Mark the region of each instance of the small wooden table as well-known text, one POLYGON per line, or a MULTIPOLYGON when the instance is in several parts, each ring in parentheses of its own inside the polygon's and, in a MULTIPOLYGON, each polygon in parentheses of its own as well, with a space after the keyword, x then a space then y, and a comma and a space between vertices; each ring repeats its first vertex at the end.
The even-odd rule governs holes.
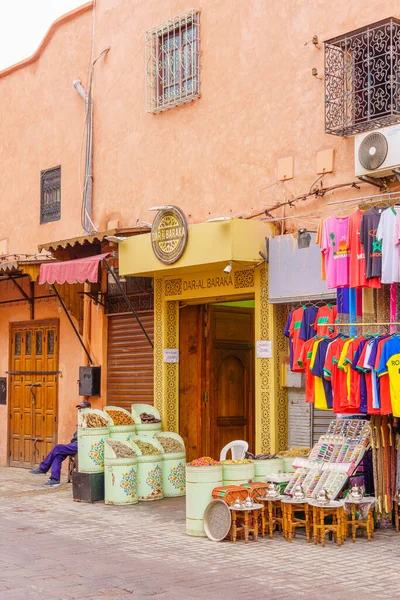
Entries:
POLYGON ((252 507, 235 508, 232 504, 229 508, 232 513, 232 523, 230 533, 231 540, 236 543, 238 533, 244 532, 245 543, 248 543, 250 533, 252 534, 255 541, 258 541, 258 526, 259 510, 263 508, 263 504, 253 504, 252 507))
POLYGON ((297 500, 289 496, 284 496, 281 501, 283 512, 283 528, 285 537, 290 543, 296 535, 296 528, 304 526, 305 530, 308 543, 311 541, 311 532, 310 509, 307 499, 297 500), (304 518, 299 517, 299 516, 295 514, 300 512, 304 513, 304 518))
POLYGON ((263 503, 264 507, 261 512, 262 520, 262 536, 263 538, 268 529, 271 540, 272 539, 274 530, 279 526, 281 527, 281 531, 284 532, 283 513, 281 501, 284 496, 280 495, 274 498, 271 498, 267 496, 258 498, 259 501, 263 503))
POLYGON ((356 535, 357 529, 361 530, 363 535, 364 529, 367 533, 367 538, 369 542, 374 536, 374 527, 373 510, 377 500, 373 497, 364 497, 358 500, 355 500, 348 496, 347 496, 344 502, 345 518, 345 527, 346 535, 348 535, 349 529, 351 527, 353 544, 356 540, 356 535), (357 512, 361 516, 357 518, 357 512))
POLYGON ((316 500, 310 499, 307 501, 313 510, 313 528, 314 544, 321 542, 323 547, 325 546, 325 538, 328 533, 332 533, 338 545, 339 546, 343 544, 345 539, 345 518, 343 502, 331 500, 328 504, 322 504, 316 500), (326 517, 332 517, 332 523, 326 523, 326 517))

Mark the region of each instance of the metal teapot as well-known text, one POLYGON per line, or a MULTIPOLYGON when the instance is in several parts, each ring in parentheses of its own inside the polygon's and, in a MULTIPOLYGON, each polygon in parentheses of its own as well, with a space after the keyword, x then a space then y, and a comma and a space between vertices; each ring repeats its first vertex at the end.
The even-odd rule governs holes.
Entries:
POLYGON ((266 496, 266 497, 270 499, 274 499, 280 496, 280 491, 278 487, 275 483, 269 483, 267 487, 266 496))
POLYGON ((253 499, 249 496, 248 496, 245 501, 245 506, 246 508, 250 508, 253 507, 253 499))
POLYGON ((349 493, 349 497, 354 501, 360 501, 363 497, 363 487, 361 486, 353 485, 349 493))
POLYGON ((304 500, 305 498, 305 494, 302 486, 300 485, 299 485, 295 487, 293 494, 293 498, 296 500, 304 500))
POLYGON ((324 505, 329 504, 330 499, 326 489, 322 488, 318 493, 316 499, 319 504, 324 505))

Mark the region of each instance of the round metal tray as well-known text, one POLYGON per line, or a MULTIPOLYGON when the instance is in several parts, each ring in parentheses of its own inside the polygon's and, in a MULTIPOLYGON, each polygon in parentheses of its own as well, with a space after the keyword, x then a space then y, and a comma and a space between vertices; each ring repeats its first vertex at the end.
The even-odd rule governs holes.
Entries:
POLYGON ((221 499, 217 499, 210 502, 207 506, 204 515, 204 529, 208 538, 213 541, 221 541, 225 539, 230 530, 232 518, 230 509, 227 504, 221 499))

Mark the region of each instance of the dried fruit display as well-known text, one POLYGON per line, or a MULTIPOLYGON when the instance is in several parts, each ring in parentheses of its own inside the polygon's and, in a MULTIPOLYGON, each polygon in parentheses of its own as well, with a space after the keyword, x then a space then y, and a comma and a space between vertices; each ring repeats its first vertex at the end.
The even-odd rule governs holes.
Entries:
POLYGON ((220 462, 215 460, 210 457, 203 457, 196 459, 191 462, 186 466, 193 466, 198 467, 213 466, 222 464, 220 462))
POLYGON ((293 447, 288 450, 280 453, 280 456, 285 457, 307 457, 310 453, 310 448, 302 447, 293 447))
POLYGON ((135 423, 132 417, 129 415, 121 411, 115 410, 107 410, 107 414, 109 415, 113 422, 115 426, 134 425, 135 423))
POLYGON ((185 449, 183 445, 177 440, 173 438, 169 437, 167 437, 157 436, 157 439, 161 444, 165 453, 180 453, 185 452, 185 449))
POLYGON ((134 440, 134 443, 138 446, 141 451, 143 455, 151 455, 160 454, 160 450, 151 444, 147 442, 140 440, 134 440))
POLYGON ((224 464, 245 464, 252 463, 253 461, 249 459, 226 459, 221 462, 224 464))
POLYGON ((103 428, 108 427, 108 420, 105 418, 95 413, 85 413, 83 416, 84 425, 88 428, 103 428))
POLYGON ((161 422, 159 418, 158 420, 153 414, 147 413, 141 413, 140 416, 142 423, 159 423, 161 422))
POLYGON ((115 452, 117 458, 125 458, 136 457, 136 454, 132 448, 122 442, 118 440, 112 439, 105 441, 115 452))

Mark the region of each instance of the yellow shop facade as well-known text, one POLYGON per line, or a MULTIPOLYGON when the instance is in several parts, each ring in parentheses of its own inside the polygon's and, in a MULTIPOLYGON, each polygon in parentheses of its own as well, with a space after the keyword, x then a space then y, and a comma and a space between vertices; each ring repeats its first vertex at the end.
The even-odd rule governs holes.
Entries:
POLYGON ((282 333, 285 325, 283 307, 268 304, 268 272, 267 239, 272 234, 271 226, 263 222, 240 219, 219 220, 187 226, 184 214, 173 206, 158 212, 150 233, 128 239, 119 244, 120 275, 154 277, 154 404, 161 412, 164 429, 180 433, 185 441, 189 459, 202 455, 218 457, 221 449, 226 443, 235 439, 246 439, 252 452, 275 452, 287 448, 287 391, 281 387, 281 366, 285 353, 285 343, 282 333))

